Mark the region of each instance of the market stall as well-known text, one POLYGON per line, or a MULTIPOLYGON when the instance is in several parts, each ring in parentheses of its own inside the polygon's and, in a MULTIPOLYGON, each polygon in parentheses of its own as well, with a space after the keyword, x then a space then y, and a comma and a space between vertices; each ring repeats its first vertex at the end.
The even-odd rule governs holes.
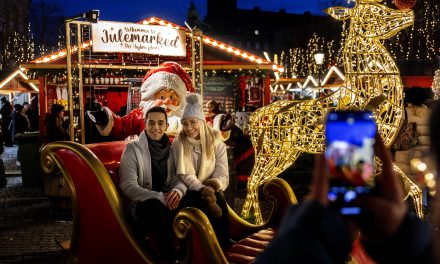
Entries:
POLYGON ((33 94, 38 94, 39 91, 37 86, 31 81, 27 75, 20 70, 16 70, 16 71, 9 75, 4 80, 0 82, 0 94, 5 95, 10 101, 17 97, 25 95, 23 99, 29 102, 33 94))
MULTIPOLYGON (((41 171, 41 167, 38 161, 40 144, 40 136, 39 132, 32 132, 28 131, 24 133, 17 133, 13 140, 19 147, 19 151, 22 153, 26 153, 26 155, 22 155, 19 161, 21 162, 20 166, 23 186, 38 186, 42 184, 41 171)), ((2 96, 6 96, 7 100, 12 102, 12 104, 22 104, 27 101, 31 106, 35 106, 37 100, 33 100, 39 91, 37 87, 21 70, 17 70, 5 78, 0 84, 0 93, 2 96)), ((3 152, 3 143, 4 137, 10 135, 0 130, 1 147, 3 152)), ((33 126, 32 118, 30 115, 28 119, 33 126)), ((37 129, 34 127, 30 127, 31 131, 37 129)))

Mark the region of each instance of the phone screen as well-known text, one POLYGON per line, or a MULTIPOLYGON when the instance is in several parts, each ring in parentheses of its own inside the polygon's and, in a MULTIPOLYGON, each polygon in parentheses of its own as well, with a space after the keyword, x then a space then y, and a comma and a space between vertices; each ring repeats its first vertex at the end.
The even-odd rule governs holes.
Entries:
POLYGON ((374 172, 374 148, 376 128, 372 113, 368 111, 335 111, 329 113, 327 117, 325 137, 326 135, 326 148, 325 155, 330 179, 330 183, 328 195, 330 206, 334 208, 342 215, 357 215, 361 213, 361 209, 351 203, 360 196, 370 194, 375 185, 374 172))

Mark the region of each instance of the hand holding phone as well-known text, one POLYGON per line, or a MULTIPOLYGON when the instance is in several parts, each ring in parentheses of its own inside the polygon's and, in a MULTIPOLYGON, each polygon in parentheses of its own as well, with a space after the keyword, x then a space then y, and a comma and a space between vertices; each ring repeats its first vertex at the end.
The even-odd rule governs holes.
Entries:
MULTIPOLYGON (((403 189, 400 180, 393 170, 392 157, 390 152, 384 144, 378 133, 375 138, 375 154, 382 162, 382 168, 381 172, 375 179, 376 185, 374 195, 368 195, 362 196, 356 201, 356 205, 369 215, 360 221, 347 221, 347 223, 354 223, 362 232, 362 240, 367 241, 383 241, 395 233, 400 226, 406 214, 408 209, 404 201, 403 189)), ((317 202, 326 207, 331 205, 334 209, 334 202, 329 201, 328 197, 331 181, 329 181, 327 161, 323 155, 315 155, 314 168, 311 190, 306 200, 317 202)))
POLYGON ((326 125, 326 148, 325 155, 330 181, 328 193, 328 198, 330 206, 343 215, 357 215, 361 213, 361 208, 352 203, 360 197, 370 194, 375 186, 374 171, 374 146, 377 128, 373 118, 373 114, 368 111, 333 111, 328 114, 326 125))

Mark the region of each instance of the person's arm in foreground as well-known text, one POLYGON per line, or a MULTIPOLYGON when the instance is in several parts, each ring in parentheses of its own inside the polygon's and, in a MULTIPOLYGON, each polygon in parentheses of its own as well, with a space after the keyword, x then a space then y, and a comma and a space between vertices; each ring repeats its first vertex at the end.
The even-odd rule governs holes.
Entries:
POLYGON ((382 162, 382 173, 376 177, 376 181, 378 189, 377 195, 362 198, 357 201, 359 205, 365 213, 358 224, 361 231, 361 240, 367 252, 373 259, 379 263, 435 263, 433 256, 432 235, 430 228, 413 214, 408 212, 407 206, 404 201, 402 186, 398 177, 393 171, 393 167, 391 154, 386 148, 381 138, 377 136, 375 150, 376 154, 382 162))
MULTIPOLYGON (((392 159, 381 138, 377 135, 376 154, 383 162, 382 173, 377 176, 377 192, 375 196, 367 197, 358 200, 358 204, 364 212, 355 224, 361 231, 362 242, 370 256, 379 263, 434 263, 432 251, 432 239, 428 227, 413 215, 408 214, 408 210, 403 200, 403 192, 398 178, 392 170, 392 159)), ((343 221, 341 217, 327 207, 328 178, 323 155, 316 157, 315 163, 314 176, 310 194, 307 201, 300 206, 289 211, 280 230, 278 235, 263 254, 258 258, 258 263, 282 262, 303 263, 343 263, 348 258, 351 242, 347 224, 354 221, 343 221)))
POLYGON ((314 175, 311 190, 306 202, 298 206, 292 207, 287 213, 277 235, 265 251, 257 259, 257 263, 346 263, 351 247, 351 240, 348 230, 341 217, 326 207, 327 203, 328 178, 325 167, 325 162, 322 155, 315 158, 314 175))

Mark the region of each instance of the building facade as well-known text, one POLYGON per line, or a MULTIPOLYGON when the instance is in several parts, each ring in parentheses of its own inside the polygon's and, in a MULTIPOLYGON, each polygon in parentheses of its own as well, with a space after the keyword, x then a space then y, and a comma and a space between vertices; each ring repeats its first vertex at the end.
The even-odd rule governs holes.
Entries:
POLYGON ((341 26, 338 22, 327 16, 320 16, 312 15, 309 11, 302 14, 296 14, 286 13, 285 9, 280 9, 278 12, 264 11, 257 6, 251 10, 237 9, 237 0, 227 0, 221 1, 211 0, 207 0, 207 14, 204 21, 209 31, 208 34, 231 45, 251 51, 257 54, 261 54, 266 51, 272 54, 295 47, 304 47, 315 32, 320 36, 331 38, 340 33, 341 26))

